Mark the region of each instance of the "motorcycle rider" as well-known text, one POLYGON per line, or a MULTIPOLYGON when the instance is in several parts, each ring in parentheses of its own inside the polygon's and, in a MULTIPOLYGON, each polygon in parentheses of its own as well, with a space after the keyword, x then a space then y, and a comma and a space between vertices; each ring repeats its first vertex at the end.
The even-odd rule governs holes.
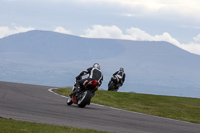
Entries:
POLYGON ((120 71, 116 71, 113 75, 113 77, 111 77, 110 82, 109 80, 108 87, 112 81, 118 85, 118 87, 121 87, 123 84, 125 80, 125 76, 126 76, 124 72, 124 68, 122 67, 118 70, 120 71), (117 77, 119 78, 116 78, 117 77))
MULTIPOLYGON (((80 91, 81 91, 82 87, 86 81, 97 80, 99 83, 99 87, 102 83, 103 79, 103 75, 100 69, 100 65, 98 63, 94 63, 93 66, 84 71, 81 72, 76 78, 76 82, 74 86, 74 88, 71 94, 70 95, 70 96, 80 91), (87 78, 83 79, 82 80, 82 76, 88 75, 86 74, 90 74, 89 75, 87 78)), ((94 97, 94 94, 93 95, 94 97)))

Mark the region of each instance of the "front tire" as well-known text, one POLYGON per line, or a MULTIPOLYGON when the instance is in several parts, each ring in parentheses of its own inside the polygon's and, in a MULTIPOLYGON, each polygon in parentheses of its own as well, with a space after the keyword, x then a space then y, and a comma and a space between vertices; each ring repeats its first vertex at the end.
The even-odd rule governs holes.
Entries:
POLYGON ((87 90, 83 92, 82 96, 78 101, 78 107, 84 108, 90 101, 92 96, 92 92, 88 90, 87 90))
POLYGON ((72 103, 72 98, 70 96, 67 101, 67 105, 71 105, 73 102, 72 103))
POLYGON ((115 86, 113 82, 111 82, 108 87, 108 91, 117 91, 118 90, 115 86))

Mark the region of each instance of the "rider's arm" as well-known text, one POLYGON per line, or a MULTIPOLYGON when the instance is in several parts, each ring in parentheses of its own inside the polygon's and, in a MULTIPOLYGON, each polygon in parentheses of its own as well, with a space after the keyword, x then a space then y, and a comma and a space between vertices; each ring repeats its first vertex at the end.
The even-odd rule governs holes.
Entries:
POLYGON ((81 72, 77 77, 81 77, 90 73, 91 69, 92 68, 88 68, 87 70, 81 72))
POLYGON ((103 74, 100 80, 100 85, 98 86, 101 86, 103 79, 103 74))
POLYGON ((114 76, 119 72, 117 71, 112 75, 114 76))
POLYGON ((79 77, 81 77, 89 73, 86 71, 82 71, 79 75, 79 77))

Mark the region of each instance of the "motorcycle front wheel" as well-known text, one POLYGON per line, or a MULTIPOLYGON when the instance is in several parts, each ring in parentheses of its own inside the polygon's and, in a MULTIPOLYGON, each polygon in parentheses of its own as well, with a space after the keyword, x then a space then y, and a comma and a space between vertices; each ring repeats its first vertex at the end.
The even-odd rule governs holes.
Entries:
POLYGON ((118 87, 115 87, 117 86, 113 84, 115 83, 111 82, 108 87, 108 91, 118 91, 118 87))
POLYGON ((87 90, 83 92, 81 97, 78 101, 78 107, 84 108, 90 101, 92 96, 92 92, 88 90, 87 90))
POLYGON ((72 103, 72 98, 70 96, 67 101, 67 105, 71 105, 73 102, 72 103))

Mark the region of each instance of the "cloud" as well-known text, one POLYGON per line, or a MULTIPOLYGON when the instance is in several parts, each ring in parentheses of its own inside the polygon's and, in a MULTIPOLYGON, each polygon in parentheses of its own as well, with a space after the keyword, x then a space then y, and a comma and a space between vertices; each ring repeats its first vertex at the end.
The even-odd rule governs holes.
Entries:
POLYGON ((188 44, 181 44, 179 47, 189 52, 200 55, 200 44, 196 44, 192 42, 188 44))
MULTIPOLYGON (((196 20, 200 21, 200 16, 199 18, 200 11, 199 4, 200 6, 200 1, 198 0, 187 0, 183 2, 184 1, 178 0, 135 0, 76 0, 79 2, 85 3, 87 2, 94 5, 97 4, 105 5, 108 4, 116 5, 116 4, 122 8, 129 9, 130 12, 128 14, 139 14, 155 16, 156 15, 162 16, 164 15, 165 18, 168 13, 168 17, 171 17, 175 15, 180 17, 181 16, 185 18, 186 17, 192 18, 196 20)), ((129 15, 127 16, 130 17, 129 15)))
MULTIPOLYGON (((29 31, 34 30, 36 29, 33 27, 26 27, 16 26, 14 23, 12 27, 4 26, 0 27, 0 38, 4 38, 4 37, 15 34, 29 31)), ((54 32, 64 33, 65 34, 72 34, 72 32, 67 30, 60 26, 59 26, 55 28, 54 32)))
POLYGON ((138 28, 132 27, 131 28, 126 30, 127 34, 129 34, 132 38, 132 40, 137 40, 144 41, 148 40, 149 41, 166 41, 171 43, 175 45, 180 45, 180 43, 168 33, 166 32, 162 33, 164 34, 158 35, 151 35, 148 33, 138 28))
POLYGON ((137 16, 135 14, 127 13, 125 14, 120 14, 121 16, 132 17, 137 16))
POLYGON ((131 28, 126 30, 126 34, 123 34, 122 30, 116 26, 115 25, 111 26, 94 25, 93 27, 92 25, 92 29, 88 29, 85 31, 86 33, 85 35, 81 35, 82 37, 97 38, 105 38, 120 39, 137 40, 144 41, 148 40, 149 41, 166 41, 172 43, 176 45, 177 45, 181 44, 175 39, 171 37, 169 33, 165 32, 161 35, 157 35, 153 36, 142 30, 138 28, 132 27, 131 28))
POLYGON ((27 27, 15 26, 12 28, 10 28, 6 26, 2 26, 1 28, 0 26, 0 38, 3 38, 10 35, 19 33, 24 32, 30 31, 31 30, 35 30, 35 28, 31 27, 27 27))
POLYGON ((188 44, 182 44, 170 35, 169 33, 165 32, 163 34, 159 35, 151 35, 148 33, 138 28, 132 27, 126 30, 126 32, 124 35, 121 29, 114 25, 110 26, 95 25, 91 27, 93 28, 91 29, 86 29, 85 31, 85 35, 81 35, 82 37, 95 38, 103 38, 122 39, 132 40, 143 41, 165 41, 173 44, 180 48, 181 48, 192 53, 200 55, 200 34, 193 38, 194 42, 192 42, 188 44), (195 42, 197 43, 194 43, 195 42))
POLYGON ((95 25, 94 24, 93 29, 88 29, 85 31, 86 33, 85 35, 81 35, 82 37, 97 38, 106 38, 121 39, 130 39, 132 38, 128 35, 127 37, 127 35, 123 35, 122 31, 116 26, 115 25, 111 26, 110 26, 95 25))
POLYGON ((188 25, 183 25, 179 26, 182 28, 187 28, 200 30, 200 26, 188 25))
MULTIPOLYGON (((110 5, 115 6, 118 8, 123 9, 129 9, 130 12, 127 14, 135 14, 139 12, 141 13, 154 15, 157 14, 162 14, 161 17, 163 14, 173 15, 175 15, 174 14, 183 16, 192 17, 200 21, 200 16, 199 18, 200 11, 199 4, 200 6, 200 1, 198 0, 187 0, 183 1, 179 0, 136 0, 75 0, 68 2, 70 1, 64 0, 52 0, 49 2, 53 5, 54 4, 69 4, 73 2, 73 4, 82 5, 80 4, 91 5, 91 7, 110 5)), ((39 3, 38 4, 42 2, 45 3, 50 1, 44 0, 33 0, 39 3)), ((16 0, 12 0, 12 1, 15 1, 16 3, 16 0)), ((22 2, 26 0, 21 0, 22 2)), ((7 0, 7 1, 11 1, 11 0, 7 0)))
POLYGON ((193 40, 196 42, 200 43, 200 34, 199 34, 195 37, 193 37, 193 40))
POLYGON ((56 27, 54 31, 57 32, 67 34, 72 34, 72 32, 67 30, 60 26, 59 26, 57 27, 56 27))
POLYGON ((191 42, 187 44, 182 44, 179 46, 183 49, 196 54, 200 55, 200 34, 196 35, 198 36, 193 37, 193 42, 191 42))

